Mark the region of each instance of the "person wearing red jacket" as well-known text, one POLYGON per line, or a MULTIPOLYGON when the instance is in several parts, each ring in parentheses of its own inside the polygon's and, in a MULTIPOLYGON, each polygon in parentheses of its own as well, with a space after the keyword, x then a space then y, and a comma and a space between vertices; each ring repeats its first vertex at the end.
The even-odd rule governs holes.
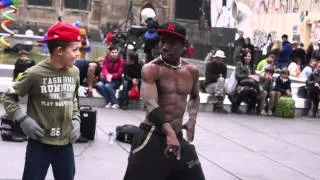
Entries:
POLYGON ((101 72, 101 79, 102 80, 97 83, 96 87, 99 93, 105 98, 108 103, 105 107, 108 108, 112 108, 117 109, 119 108, 119 104, 117 99, 115 95, 116 89, 118 89, 122 82, 122 77, 124 69, 125 62, 122 56, 119 55, 119 51, 117 47, 112 45, 109 49, 109 54, 106 55, 105 58, 101 72))

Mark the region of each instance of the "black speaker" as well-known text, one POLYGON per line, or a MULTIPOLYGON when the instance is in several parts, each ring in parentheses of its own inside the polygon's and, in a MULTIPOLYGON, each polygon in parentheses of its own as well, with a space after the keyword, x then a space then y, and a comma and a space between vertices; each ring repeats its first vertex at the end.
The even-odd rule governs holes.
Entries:
POLYGON ((199 20, 200 16, 200 9, 202 1, 200 0, 176 0, 175 7, 175 18, 178 19, 184 19, 195 20, 199 20))
POLYGON ((91 108, 93 107, 90 106, 80 105, 80 113, 81 123, 80 127, 81 135, 86 138, 90 140, 94 140, 95 136, 96 126, 96 119, 97 111, 91 108))

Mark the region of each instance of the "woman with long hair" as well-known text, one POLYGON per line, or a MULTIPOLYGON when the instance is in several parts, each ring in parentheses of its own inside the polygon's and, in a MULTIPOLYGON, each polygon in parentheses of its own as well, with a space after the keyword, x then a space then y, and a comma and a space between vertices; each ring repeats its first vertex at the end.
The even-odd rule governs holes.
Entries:
POLYGON ((242 101, 245 101, 248 105, 247 109, 247 113, 250 114, 254 112, 255 110, 256 104, 258 103, 259 93, 260 93, 259 86, 259 76, 255 75, 252 53, 249 51, 244 51, 242 54, 241 61, 236 64, 235 75, 238 84, 236 89, 236 93, 230 98, 232 103, 232 105, 231 112, 238 113, 242 113, 239 109, 239 107, 242 101))

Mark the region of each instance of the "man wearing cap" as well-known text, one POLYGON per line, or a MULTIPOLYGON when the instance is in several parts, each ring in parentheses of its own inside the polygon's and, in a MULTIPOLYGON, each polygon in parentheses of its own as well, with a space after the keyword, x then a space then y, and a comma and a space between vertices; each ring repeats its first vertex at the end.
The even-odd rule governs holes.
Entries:
POLYGON ((160 57, 144 65, 142 72, 142 95, 145 102, 147 113, 145 119, 140 126, 140 130, 133 140, 127 168, 124 180, 175 180, 179 179, 200 180, 205 180, 204 175, 194 146, 189 143, 194 137, 195 124, 200 102, 198 85, 199 71, 195 66, 188 62, 181 59, 182 54, 186 38, 186 29, 181 25, 174 22, 169 22, 160 26, 157 31, 160 36, 160 57), (190 118, 183 125, 183 119, 186 108, 190 118), (186 129, 188 142, 183 138, 182 129, 186 129))
POLYGON ((73 147, 72 144, 80 137, 80 120, 76 95, 79 84, 79 70, 73 65, 80 54, 79 50, 80 46, 80 32, 78 28, 68 24, 62 23, 57 23, 49 28, 47 39, 39 42, 47 43, 50 54, 49 58, 26 70, 18 81, 14 83, 2 97, 2 101, 9 118, 18 123, 25 134, 28 138, 24 170, 22 180, 28 180, 33 179, 44 180, 49 166, 51 165, 55 179, 73 180, 75 173, 75 167, 73 147), (17 100, 19 96, 24 96, 28 95, 27 111, 25 112, 19 105, 17 100))
POLYGON ((213 96, 213 100, 214 106, 213 110, 214 112, 223 113, 227 113, 227 112, 224 108, 223 102, 225 95, 225 81, 227 73, 227 67, 223 61, 225 58, 225 53, 221 50, 217 50, 214 56, 212 61, 207 63, 206 65, 205 72, 205 88, 206 92, 212 94, 213 96))

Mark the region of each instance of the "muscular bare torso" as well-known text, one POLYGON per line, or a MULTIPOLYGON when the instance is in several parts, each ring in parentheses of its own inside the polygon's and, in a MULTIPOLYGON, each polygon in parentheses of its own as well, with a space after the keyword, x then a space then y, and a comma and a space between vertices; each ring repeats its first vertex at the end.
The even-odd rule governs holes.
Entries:
MULTIPOLYGON (((156 60, 151 62, 155 66, 151 69, 158 71, 154 75, 156 76, 154 80, 155 80, 158 98, 158 104, 162 109, 165 113, 165 117, 170 123, 173 128, 176 132, 180 132, 182 127, 183 117, 187 104, 187 99, 192 89, 195 84, 195 78, 199 78, 196 75, 198 71, 195 66, 187 62, 182 61, 182 67, 176 70, 172 68, 165 65, 159 60, 156 60)), ((145 123, 151 124, 146 117, 145 123)))

